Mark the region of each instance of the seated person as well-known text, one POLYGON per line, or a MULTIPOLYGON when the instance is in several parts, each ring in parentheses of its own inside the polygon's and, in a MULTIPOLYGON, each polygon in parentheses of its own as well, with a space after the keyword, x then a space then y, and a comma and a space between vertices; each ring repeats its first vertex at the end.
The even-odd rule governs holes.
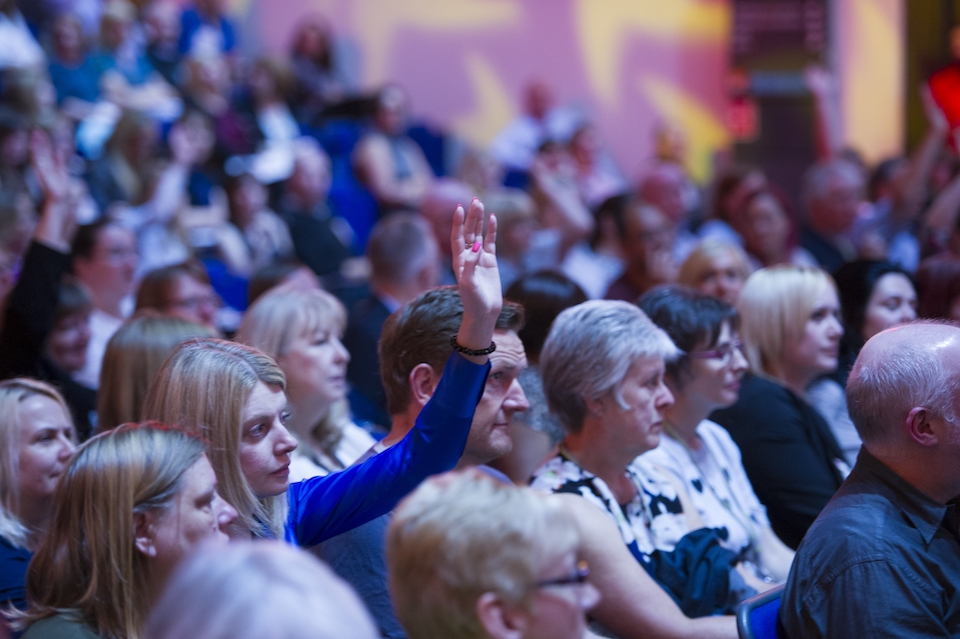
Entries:
POLYGON ((200 546, 179 568, 155 605, 147 622, 144 636, 148 639, 181 639, 185 637, 202 637, 206 639, 259 639, 265 636, 292 637, 310 637, 314 639, 374 639, 377 635, 369 616, 354 592, 327 567, 306 553, 278 543, 262 541, 200 546))
POLYGON ((427 481, 399 506, 387 532, 387 554, 391 588, 397 614, 412 639, 438 639, 442 637, 584 639, 586 630, 585 614, 598 602, 599 594, 588 580, 589 566, 578 556, 579 534, 568 512, 554 498, 498 482, 476 470, 437 477, 427 481))
POLYGON ((623 274, 610 284, 605 295, 606 299, 627 301, 633 303, 641 295, 657 285, 675 282, 677 275, 677 266, 673 256, 675 232, 670 220, 655 207, 636 201, 628 204, 624 214, 621 238, 624 266, 623 274))
POLYGON ((359 181, 368 187, 380 205, 381 214, 401 209, 417 209, 429 190, 435 176, 421 149, 403 130, 408 107, 408 100, 404 91, 396 86, 388 86, 381 91, 373 121, 373 128, 358 141, 353 153, 353 164, 359 181))
POLYGON ((782 600, 779 617, 787 638, 812 639, 823 637, 954 637, 960 635, 960 549, 956 497, 960 492, 957 458, 957 390, 960 385, 960 329, 950 324, 914 323, 883 331, 868 340, 858 356, 847 385, 851 416, 864 443, 853 472, 811 526, 796 555, 782 600))
MULTIPOLYGON (((714 409, 730 405, 736 401, 742 376, 747 369, 739 337, 740 316, 733 307, 705 294, 684 287, 668 286, 655 289, 642 296, 637 305, 660 327, 685 354, 667 364, 665 381, 676 401, 665 412, 664 433, 658 446, 637 458, 637 464, 664 472, 677 487, 687 512, 700 520, 690 525, 726 529, 728 535, 720 543, 745 559, 744 565, 753 575, 772 582, 784 582, 794 555, 773 533, 764 508, 756 496, 740 460, 740 451, 724 429, 706 418, 714 409)), ((657 538, 657 546, 672 551, 676 540, 657 538)))
POLYGON ((135 311, 154 310, 168 317, 173 317, 200 324, 218 333, 216 318, 217 312, 222 303, 213 288, 206 270, 201 263, 194 260, 189 260, 182 263, 153 270, 146 274, 138 287, 135 311))

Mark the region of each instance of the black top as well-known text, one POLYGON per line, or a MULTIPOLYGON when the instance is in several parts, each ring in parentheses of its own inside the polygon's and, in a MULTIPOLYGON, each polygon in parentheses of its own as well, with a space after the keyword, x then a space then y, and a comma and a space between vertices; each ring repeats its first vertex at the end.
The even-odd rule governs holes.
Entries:
POLYGON ((905 638, 910 637, 960 637, 960 535, 957 528, 956 503, 948 507, 929 498, 863 449, 852 473, 810 529, 795 558, 782 600, 780 620, 790 639, 829 637, 905 638))
POLYGON ((91 417, 96 412, 96 392, 72 380, 69 375, 44 356, 45 341, 54 328, 61 278, 70 263, 70 256, 36 242, 32 242, 25 255, 20 277, 8 300, 2 329, 0 333, 0 380, 20 376, 32 377, 51 383, 61 391, 71 411, 80 441, 87 439, 91 435, 92 423, 91 417))
POLYGON ((359 422, 367 421, 389 428, 390 420, 379 366, 378 345, 384 324, 391 312, 386 305, 375 296, 371 296, 356 303, 350 312, 343 342, 351 357, 347 370, 347 377, 352 387, 350 398, 351 409, 355 419, 359 422))
POLYGON ((290 209, 281 209, 280 216, 288 225, 297 259, 313 270, 317 275, 321 276, 337 272, 344 260, 351 257, 351 251, 340 239, 334 231, 332 225, 332 218, 325 206, 318 206, 314 212, 300 212, 290 209))
POLYGON ((0 536, 0 609, 5 609, 8 603, 12 603, 17 608, 22 610, 26 609, 25 582, 25 576, 32 553, 25 549, 14 546, 4 537, 0 536))
POLYGON ((835 462, 843 460, 842 452, 825 420, 812 406, 782 385, 748 373, 743 378, 738 401, 731 407, 715 411, 709 418, 724 427, 741 450, 743 465, 758 497, 765 506, 774 532, 788 546, 796 548, 811 524, 842 483, 843 477, 835 462))
POLYGON ((845 255, 839 247, 829 240, 809 228, 802 228, 800 235, 800 246, 812 254, 822 268, 832 274, 846 262, 856 259, 856 255, 845 255))

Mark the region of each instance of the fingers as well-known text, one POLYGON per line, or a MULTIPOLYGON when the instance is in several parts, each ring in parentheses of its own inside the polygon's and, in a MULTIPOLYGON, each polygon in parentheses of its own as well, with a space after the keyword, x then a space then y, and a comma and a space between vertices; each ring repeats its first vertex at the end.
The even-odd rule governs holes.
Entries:
POLYGON ((464 228, 465 222, 464 218, 465 214, 462 205, 458 205, 454 213, 454 217, 451 232, 451 242, 452 254, 455 259, 462 253, 465 248, 464 228))
POLYGON ((495 215, 492 212, 489 217, 486 235, 484 238, 484 248, 485 252, 495 255, 496 251, 497 219, 495 215))

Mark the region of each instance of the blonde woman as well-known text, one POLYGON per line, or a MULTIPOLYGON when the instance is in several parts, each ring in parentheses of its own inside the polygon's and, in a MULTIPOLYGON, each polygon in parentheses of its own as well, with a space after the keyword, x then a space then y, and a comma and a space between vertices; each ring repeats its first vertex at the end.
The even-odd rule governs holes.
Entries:
POLYGON ((207 326, 177 318, 162 316, 157 311, 145 310, 126 322, 111 338, 107 344, 100 375, 100 385, 97 398, 97 432, 104 432, 124 423, 139 421, 148 386, 163 362, 178 345, 190 339, 215 336, 215 332, 207 326))
POLYGON ((732 305, 736 304, 745 281, 752 271, 747 256, 738 245, 716 238, 707 238, 696 245, 681 266, 678 275, 677 283, 700 291, 732 305))
POLYGON ((18 378, 0 382, 0 607, 10 603, 19 608, 26 607, 24 580, 28 563, 48 528, 56 479, 62 474, 76 447, 76 433, 66 404, 59 392, 46 383, 26 378, 18 378))
POLYGON ((838 488, 849 471, 838 443, 823 417, 805 398, 807 387, 817 378, 836 369, 842 327, 837 293, 832 279, 821 269, 777 265, 762 269, 749 276, 742 291, 738 307, 742 319, 741 334, 749 371, 742 379, 738 401, 731 406, 714 412, 710 418, 725 428, 741 450, 743 465, 760 501, 764 504, 774 531, 783 542, 795 549, 816 517, 838 488))
POLYGON ((300 443, 291 461, 291 481, 298 481, 314 476, 342 470, 356 461, 376 442, 367 432, 351 421, 346 396, 346 369, 350 356, 341 341, 346 321, 346 311, 337 299, 323 290, 306 292, 278 291, 265 294, 246 313, 235 338, 237 342, 254 346, 275 360, 286 379, 286 393, 292 411, 285 425, 300 443))
POLYGON ((149 610, 180 560, 195 546, 207 539, 228 540, 224 530, 237 514, 216 492, 216 480, 200 439, 178 429, 149 424, 128 424, 90 439, 78 451, 57 485, 49 531, 31 563, 25 579, 29 609, 19 617, 18 625, 30 624, 24 639, 69 638, 77 639, 139 639, 149 610))
POLYGON ((417 419, 417 425, 401 442, 361 464, 335 474, 290 484, 291 455, 298 443, 286 428, 286 379, 274 360, 252 347, 219 340, 201 340, 181 346, 161 368, 148 394, 144 414, 168 423, 177 423, 200 433, 211 442, 211 457, 223 494, 239 511, 239 521, 233 532, 238 537, 276 537, 304 546, 311 546, 390 511, 395 503, 427 476, 453 468, 462 453, 474 411, 484 387, 493 332, 502 302, 495 252, 496 218, 490 216, 485 237, 483 233, 483 205, 475 199, 465 219, 462 206, 456 210, 452 235, 454 265, 465 313, 457 335, 451 335, 452 352, 432 398, 417 419))

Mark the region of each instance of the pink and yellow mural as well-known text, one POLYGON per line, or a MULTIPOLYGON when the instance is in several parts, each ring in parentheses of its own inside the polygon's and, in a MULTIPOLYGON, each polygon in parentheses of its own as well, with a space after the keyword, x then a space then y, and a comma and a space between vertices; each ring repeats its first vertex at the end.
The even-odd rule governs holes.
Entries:
MULTIPOLYGON (((360 53, 362 85, 372 87, 395 80, 409 91, 416 116, 453 131, 475 145, 484 146, 521 110, 521 88, 532 79, 542 79, 553 87, 560 102, 583 106, 595 122, 605 142, 629 177, 633 177, 652 153, 654 127, 666 119, 687 132, 689 169, 698 180, 708 178, 713 153, 731 141, 725 122, 728 97, 725 90, 731 11, 729 0, 231 0, 231 7, 245 31, 248 47, 278 54, 285 51, 296 22, 308 13, 325 15, 338 36, 351 39, 360 53)), ((900 16, 895 7, 903 0, 837 0, 841 23, 856 34, 840 46, 850 139, 871 158, 899 149, 902 127, 894 121, 900 112, 900 85, 889 77, 898 71, 871 65, 868 77, 856 72, 881 50, 884 61, 903 50, 897 42, 900 16), (870 104, 870 134, 861 126, 852 106, 870 104), (862 29, 861 18, 869 18, 869 29, 862 29), (879 134, 874 124, 884 124, 879 134)))

